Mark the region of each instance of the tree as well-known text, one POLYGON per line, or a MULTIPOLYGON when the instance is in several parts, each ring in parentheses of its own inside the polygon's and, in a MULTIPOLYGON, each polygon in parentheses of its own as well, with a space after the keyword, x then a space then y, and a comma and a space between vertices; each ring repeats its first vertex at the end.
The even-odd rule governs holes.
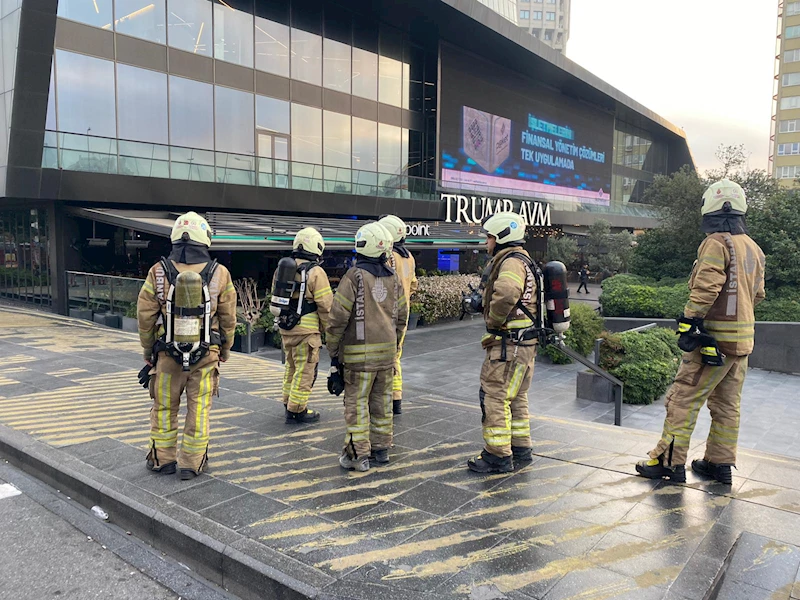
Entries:
POLYGON ((547 259, 553 261, 559 261, 563 263, 568 267, 576 261, 578 253, 578 246, 576 240, 565 235, 560 237, 550 237, 547 241, 547 259))
POLYGON ((748 212, 747 222, 750 235, 760 245, 766 256, 766 282, 769 292, 776 293, 779 297, 786 294, 786 288, 792 288, 791 295, 796 299, 798 282, 800 282, 800 222, 800 211, 796 210, 800 197, 797 191, 781 190, 769 197, 758 207, 748 212))
POLYGON ((615 234, 611 233, 610 222, 598 218, 588 229, 587 243, 584 248, 584 254, 586 255, 589 266, 592 271, 601 272, 606 270, 614 272, 626 272, 630 261, 634 246, 634 236, 629 232, 625 231, 615 234))

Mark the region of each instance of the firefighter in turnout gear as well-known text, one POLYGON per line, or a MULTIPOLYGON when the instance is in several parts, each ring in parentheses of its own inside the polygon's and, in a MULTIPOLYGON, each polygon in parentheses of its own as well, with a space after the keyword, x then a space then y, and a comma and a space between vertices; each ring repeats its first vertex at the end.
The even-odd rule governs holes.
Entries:
POLYGON ((513 470, 515 461, 519 464, 531 461, 531 442, 528 406, 528 390, 531 384, 536 354, 537 338, 531 329, 537 317, 537 268, 524 249, 525 223, 521 216, 512 212, 502 212, 494 215, 485 221, 483 228, 487 236, 487 247, 492 258, 486 269, 482 283, 483 291, 483 314, 487 331, 481 341, 486 353, 480 376, 480 399, 485 446, 481 454, 467 461, 469 469, 480 473, 509 472, 513 470))
MULTIPOLYGON (((406 230, 406 225, 400 218, 393 215, 386 215, 378 221, 390 234, 393 242, 392 252, 389 257, 389 263, 401 280, 406 303, 410 308, 410 299, 419 286, 416 275, 416 264, 413 256, 405 246, 406 230)), ((393 414, 402 414, 402 372, 401 361, 404 338, 400 343, 393 380, 393 414)))
POLYGON ((181 479, 190 479, 200 474, 206 465, 209 440, 209 416, 213 396, 218 395, 219 363, 228 359, 236 325, 236 294, 228 269, 210 258, 211 231, 205 219, 193 211, 177 217, 171 233, 172 249, 171 254, 151 268, 138 296, 137 311, 139 334, 146 366, 141 381, 148 386, 153 403, 150 414, 151 431, 149 452, 145 461, 149 470, 171 475, 179 467, 181 479), (177 452, 178 418, 181 396, 186 391, 187 410, 180 453, 177 452))
POLYGON ((765 256, 761 249, 747 234, 744 219, 747 209, 745 193, 737 183, 724 179, 709 187, 703 197, 701 212, 703 216, 702 227, 707 236, 700 246, 689 282, 690 298, 678 323, 679 345, 684 352, 679 370, 665 400, 667 413, 660 442, 649 454, 650 459, 636 464, 637 473, 652 479, 666 478, 678 482, 685 482, 685 464, 697 416, 703 404, 707 401, 712 420, 703 459, 692 461, 692 471, 727 484, 733 483, 731 467, 735 466, 740 418, 741 391, 747 371, 748 357, 754 346, 754 307, 765 298, 764 284, 765 256))
POLYGON ((392 382, 397 352, 405 331, 408 317, 408 308, 400 279, 387 263, 392 244, 392 237, 380 224, 372 222, 362 226, 357 232, 355 241, 356 263, 342 278, 335 295, 327 333, 327 348, 331 358, 331 372, 328 382, 329 391, 337 395, 344 391, 346 432, 345 445, 339 463, 346 470, 369 471, 370 463, 385 464, 389 462, 388 451, 392 444, 393 426, 392 399, 392 382))
POLYGON ((285 271, 281 267, 285 260, 290 267, 287 271, 289 280, 283 288, 288 290, 287 304, 276 316, 286 358, 283 386, 283 399, 286 423, 306 423, 319 421, 320 413, 306 407, 314 384, 317 378, 320 349, 322 345, 322 335, 328 322, 333 299, 333 295, 327 275, 319 262, 325 246, 323 238, 316 229, 309 227, 301 230, 295 236, 291 259, 282 259, 273 282, 273 308, 278 295, 276 285, 280 285, 280 275, 285 271))

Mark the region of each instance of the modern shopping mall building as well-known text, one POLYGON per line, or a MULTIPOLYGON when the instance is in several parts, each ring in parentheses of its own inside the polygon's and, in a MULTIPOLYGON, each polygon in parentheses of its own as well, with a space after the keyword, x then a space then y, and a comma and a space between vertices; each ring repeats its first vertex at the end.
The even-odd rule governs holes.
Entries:
POLYGON ((546 236, 556 231, 579 235, 600 216, 617 228, 643 229, 654 225, 653 212, 637 203, 653 178, 692 163, 683 132, 475 0, 3 0, 0 167, 0 296, 65 309, 76 271, 140 276, 168 246, 168 233, 176 214, 190 208, 206 214, 214 229, 214 254, 238 276, 267 277, 277 257, 288 250, 295 231, 306 224, 320 227, 332 252, 329 265, 345 267, 354 231, 364 220, 395 212, 410 224, 409 243, 423 267, 455 270, 468 264, 482 241, 476 222, 502 207, 521 211, 530 224, 531 250, 541 252, 546 236))

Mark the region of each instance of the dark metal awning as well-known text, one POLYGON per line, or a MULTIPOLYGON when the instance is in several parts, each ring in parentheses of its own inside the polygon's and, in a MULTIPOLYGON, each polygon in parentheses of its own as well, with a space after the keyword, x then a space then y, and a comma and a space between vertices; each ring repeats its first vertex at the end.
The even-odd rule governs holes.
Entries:
MULTIPOLYGON (((277 215, 209 212, 204 215, 212 229, 212 250, 223 251, 245 250, 256 251, 290 251, 295 234, 304 227, 315 227, 323 236, 328 250, 352 250, 356 231, 369 220, 353 219, 282 216, 277 215)), ((412 230, 407 239, 407 246, 413 250, 436 249, 476 249, 486 242, 479 226, 437 221, 407 221, 412 230)), ((168 211, 145 211, 70 207, 70 212, 76 216, 164 237, 169 237, 174 221, 181 213, 168 211)))

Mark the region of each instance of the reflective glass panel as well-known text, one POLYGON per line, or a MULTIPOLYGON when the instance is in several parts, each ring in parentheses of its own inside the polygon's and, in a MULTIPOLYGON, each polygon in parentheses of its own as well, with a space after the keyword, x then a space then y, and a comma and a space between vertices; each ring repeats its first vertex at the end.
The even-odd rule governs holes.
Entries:
POLYGON ((205 56, 212 56, 212 6, 209 0, 168 0, 168 43, 172 47, 205 56))
POLYGON ((213 131, 214 116, 213 111, 213 86, 209 84, 174 76, 169 76, 170 141, 170 145, 211 150, 214 142, 213 131))
POLYGON ((0 46, 2 49, 2 73, 0 73, 0 83, 2 83, 0 91, 4 92, 12 90, 15 84, 16 63, 21 11, 17 10, 3 18, 0 22, 0 46))
POLYGON ((165 74, 121 64, 117 65, 118 109, 119 139, 143 141, 168 144, 167 76, 165 74))
POLYGON ((55 80, 53 67, 51 66, 50 82, 49 87, 48 102, 46 118, 46 129, 53 131, 57 129, 56 113, 55 90, 55 80))
POLYGON ((118 32, 162 44, 166 44, 166 31, 165 0, 115 0, 115 28, 118 32))
POLYGON ((223 87, 217 86, 215 90, 216 96, 215 112, 216 140, 216 150, 242 154, 254 154, 254 99, 253 94, 223 87))
POLYGON ((116 137, 116 122, 114 80, 114 62, 56 49, 56 62, 59 130, 63 131, 112 138, 116 137))
POLYGON ((253 67, 253 48, 254 44, 253 31, 253 15, 233 8, 226 4, 214 4, 214 58, 248 67, 253 67))
POLYGON ((290 30, 288 26, 273 22, 260 17, 255 17, 255 63, 256 69, 283 76, 288 78, 290 73, 290 60, 289 56, 290 36, 290 30))
POLYGON ((350 169, 351 160, 351 116, 329 111, 324 111, 323 118, 324 145, 323 150, 323 161, 325 165, 341 167, 350 169))
POLYGON ((289 102, 258 95, 256 97, 256 126, 258 130, 270 131, 288 134, 290 130, 290 106, 289 102))
POLYGON ((378 126, 378 171, 382 173, 400 173, 402 168, 401 145, 401 128, 381 123, 378 126))
POLYGON ((112 25, 112 0, 59 0, 58 4, 57 15, 64 18, 84 23, 89 25, 106 29, 111 29, 112 25))
POLYGON ((322 164, 322 113, 320 109, 292 103, 291 109, 291 146, 292 160, 296 162, 322 164))
POLYGON ((291 78, 317 85, 321 85, 321 72, 322 38, 318 35, 292 28, 291 33, 291 78))
POLYGON ((379 101, 383 103, 399 107, 402 106, 402 92, 403 88, 402 75, 402 62, 387 57, 381 56, 379 63, 379 101))
POLYGON ((377 123, 370 121, 354 117, 352 120, 352 152, 353 156, 352 165, 353 169, 364 171, 377 171, 377 123))
POLYGON ((358 96, 373 100, 378 100, 377 82, 378 84, 378 55, 358 48, 353 48, 352 59, 352 67, 353 71, 352 84, 352 94, 358 96))
POLYGON ((350 94, 351 87, 350 83, 351 77, 351 46, 332 40, 324 38, 323 59, 323 86, 343 93, 350 94))

